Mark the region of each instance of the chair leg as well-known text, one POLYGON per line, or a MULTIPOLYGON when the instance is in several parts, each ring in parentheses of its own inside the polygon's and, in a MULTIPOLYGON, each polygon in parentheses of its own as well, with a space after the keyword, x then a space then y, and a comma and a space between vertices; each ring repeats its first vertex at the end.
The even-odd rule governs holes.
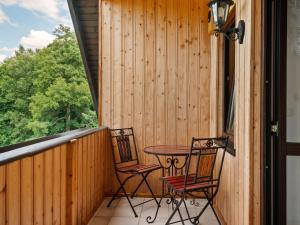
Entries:
MULTIPOLYGON (((219 224, 219 225, 223 225, 222 224, 217 214, 213 205, 213 201, 211 201, 210 206, 219 224)), ((207 199, 209 199, 209 197, 207 193, 205 191, 204 193, 207 199)), ((212 200, 214 197, 213 195, 212 200)))
POLYGON ((122 185, 122 189, 125 195, 125 196, 131 207, 133 212, 134 212, 135 217, 139 217, 138 216, 134 208, 134 207, 131 202, 128 196, 124 187, 122 185))
POLYGON ((208 200, 208 201, 201 211, 200 212, 195 218, 193 224, 198 224, 199 223, 199 219, 202 215, 206 209, 210 204, 210 201, 212 200, 208 200))
POLYGON ((210 199, 209 197, 205 191, 204 192, 204 193, 206 196, 208 202, 206 204, 199 214, 195 218, 194 222, 197 223, 195 222, 199 222, 199 219, 202 215, 208 206, 210 205, 216 217, 219 224, 220 225, 222 225, 218 217, 218 216, 215 211, 213 207, 213 203, 212 205, 213 200, 216 195, 217 194, 212 195, 212 196, 210 199))
POLYGON ((169 217, 165 225, 170 225, 170 223, 176 212, 179 211, 179 214, 181 218, 180 218, 183 224, 184 225, 183 219, 181 214, 179 210, 180 205, 181 205, 184 200, 184 196, 183 195, 180 201, 176 206, 172 213, 169 217))
POLYGON ((193 224, 194 224, 194 220, 193 222, 192 219, 189 213, 188 208, 185 201, 183 201, 188 217, 188 220, 193 224))
POLYGON ((112 198, 108 204, 107 207, 110 207, 112 203, 115 199, 119 193, 121 189, 121 185, 118 190, 117 189, 117 193, 116 191, 113 196, 112 197, 112 198))
POLYGON ((120 187, 116 193, 114 195, 108 205, 108 207, 109 207, 117 195, 121 190, 123 191, 126 198, 129 203, 132 210, 135 216, 135 217, 139 217, 138 216, 128 196, 124 187, 125 183, 131 178, 135 176, 130 176, 126 178, 122 183, 120 179, 118 176, 116 176, 118 181, 120 185, 120 187))
POLYGON ((121 190, 122 188, 129 179, 133 177, 134 176, 131 176, 127 177, 122 183, 118 177, 117 175, 117 179, 120 185, 120 186, 116 192, 114 194, 112 198, 108 204, 107 207, 111 207, 110 206, 117 196, 121 190))
POLYGON ((142 174, 143 180, 141 181, 145 181, 146 184, 153 198, 158 206, 160 205, 155 196, 147 180, 147 176, 149 175, 149 172, 145 175, 142 174))
POLYGON ((131 195, 131 198, 135 198, 134 197, 136 193, 139 189, 144 181, 144 179, 142 179, 137 187, 131 195))

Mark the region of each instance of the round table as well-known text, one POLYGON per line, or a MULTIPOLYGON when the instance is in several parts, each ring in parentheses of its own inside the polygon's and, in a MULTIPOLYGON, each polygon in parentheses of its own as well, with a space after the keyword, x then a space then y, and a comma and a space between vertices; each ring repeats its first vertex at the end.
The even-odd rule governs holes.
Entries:
MULTIPOLYGON (((145 147, 144 152, 148 154, 154 155, 157 159, 159 163, 163 170, 162 171, 162 176, 171 176, 182 175, 187 161, 188 156, 190 153, 190 148, 189 146, 179 145, 158 145, 154 146, 145 147), (179 158, 183 158, 183 162, 180 162, 179 158), (165 160, 160 159, 163 157, 166 157, 165 160)), ((164 184, 162 184, 162 195, 164 195, 164 193, 165 189, 164 184)))
POLYGON ((150 146, 145 148, 144 151, 145 153, 162 156, 186 156, 190 153, 190 149, 189 146, 179 145, 158 145, 156 146, 150 146))
POLYGON ((145 147, 144 150, 145 153, 153 155, 157 158, 160 165, 162 166, 163 170, 163 176, 174 176, 179 174, 177 173, 183 173, 183 168, 185 167, 188 156, 190 154, 190 150, 189 146, 179 145, 156 145, 158 146, 153 146, 145 147), (180 163, 179 158, 180 157, 184 157, 184 163, 180 163), (164 157, 163 156, 167 157, 164 164, 160 157, 164 157))

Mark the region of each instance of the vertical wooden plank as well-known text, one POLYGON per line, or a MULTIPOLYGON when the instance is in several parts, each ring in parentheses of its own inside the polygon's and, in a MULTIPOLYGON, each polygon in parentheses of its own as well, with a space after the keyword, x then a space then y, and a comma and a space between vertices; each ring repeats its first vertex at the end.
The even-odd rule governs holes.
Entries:
POLYGON ((33 180, 34 182, 34 173, 33 169, 34 167, 33 162, 34 162, 32 157, 28 158, 26 158, 22 160, 21 161, 21 219, 22 225, 33 225, 34 223, 34 217, 33 219, 34 213, 34 208, 33 210, 34 204, 34 198, 33 194, 34 186, 33 180))
POLYGON ((102 83, 103 83, 102 75, 103 73, 102 64, 103 66, 102 59, 102 46, 103 42, 102 41, 102 37, 101 37, 103 33, 102 30, 103 26, 102 25, 102 0, 99 0, 98 3, 98 38, 101 40, 98 40, 99 45, 98 48, 98 63, 99 67, 98 72, 98 94, 97 92, 98 98, 98 124, 99 126, 103 125, 103 113, 102 111, 103 99, 102 97, 104 93, 102 86, 103 87, 102 83))
POLYGON ((90 216, 91 210, 91 143, 90 136, 88 136, 86 137, 87 141, 87 145, 86 152, 87 156, 86 160, 86 164, 87 170, 86 168, 87 185, 86 191, 87 195, 86 194, 87 202, 87 219, 88 221, 90 216))
POLYGON ((61 147, 55 147, 53 151, 53 172, 52 170, 53 176, 53 221, 52 223, 56 225, 60 224, 61 222, 61 195, 63 194, 61 191, 61 147))
POLYGON ((188 80, 189 84, 188 93, 188 132, 187 137, 188 135, 188 141, 189 143, 192 137, 199 136, 199 128, 200 124, 199 117, 199 111, 203 109, 199 106, 198 102, 202 101, 201 96, 199 99, 199 82, 200 82, 199 78, 200 74, 199 75, 200 51, 199 47, 200 42, 199 27, 200 16, 201 12, 198 0, 190 0, 189 7, 189 37, 188 41, 189 55, 188 54, 189 60, 189 69, 188 80))
MULTIPOLYGON (((155 112, 156 108, 155 103, 155 66, 156 62, 155 57, 155 52, 156 54, 155 47, 156 42, 155 40, 156 36, 155 35, 156 13, 156 0, 150 0, 146 2, 146 29, 145 34, 146 32, 145 44, 144 49, 145 47, 145 58, 146 62, 145 66, 144 91, 144 103, 145 101, 144 110, 144 129, 143 127, 144 133, 144 146, 152 145, 155 141, 155 112)), ((144 162, 151 162, 155 159, 144 154, 143 159, 144 162)), ((145 190, 142 186, 141 192, 145 192, 145 190)), ((151 180, 150 185, 152 185, 153 180, 151 180)))
POLYGON ((165 1, 157 1, 156 5, 157 9, 157 15, 155 27, 156 38, 155 36, 156 43, 155 48, 156 46, 156 54, 155 58, 156 62, 156 68, 155 70, 156 74, 155 97, 155 104, 156 102, 155 109, 155 144, 165 144, 166 140, 166 106, 167 102, 165 92, 166 82, 166 28, 166 16, 167 18, 166 12, 167 6, 165 1))
POLYGON ((77 153, 76 142, 72 143, 67 144, 67 175, 68 173, 67 180, 67 225, 77 225, 77 153))
POLYGON ((82 218, 83 224, 87 223, 87 186, 88 188, 87 179, 87 151, 88 153, 87 138, 85 137, 83 138, 82 139, 82 173, 84 176, 83 175, 82 188, 82 218))
POLYGON ((244 217, 244 224, 247 225, 253 224, 252 220, 253 220, 252 214, 253 212, 253 151, 253 105, 254 101, 253 90, 253 72, 254 46, 254 37, 255 33, 254 29, 254 0, 248 1, 242 0, 241 3, 242 15, 245 20, 246 26, 252 30, 245 35, 244 44, 244 70, 245 68, 244 77, 245 77, 244 84, 244 99, 243 101, 245 105, 244 124, 245 131, 244 134, 245 135, 244 142, 244 160, 243 165, 245 172, 246 176, 243 176, 244 180, 244 185, 243 187, 245 191, 244 196, 244 208, 245 212, 244 217))
POLYGON ((96 133, 95 134, 95 169, 94 167, 95 175, 95 204, 96 208, 100 205, 100 201, 102 193, 101 192, 99 188, 100 188, 100 184, 102 179, 103 181, 104 177, 101 177, 100 174, 102 168, 100 167, 102 166, 100 162, 99 153, 99 132, 98 132, 96 133))
POLYGON ((45 175, 44 192, 45 196, 44 203, 44 224, 47 225, 52 225, 53 221, 53 182, 54 178, 53 173, 53 150, 49 150, 45 152, 45 160, 44 177, 45 175))
POLYGON ((112 186, 106 185, 109 184, 113 184, 113 169, 112 156, 111 143, 110 134, 109 130, 106 130, 105 135, 105 140, 104 144, 105 148, 104 155, 107 160, 104 161, 105 169, 108 172, 104 173, 105 180, 104 178, 105 186, 105 194, 110 197, 113 191, 111 187, 112 186))
POLYGON ((113 122, 112 127, 115 128, 122 127, 122 111, 123 107, 122 98, 123 93, 122 76, 122 59, 121 55, 122 47, 122 37, 121 14, 121 0, 112 0, 112 43, 113 41, 112 47, 112 51, 113 79, 113 122))
POLYGON ((6 181, 7 195, 6 199, 7 211, 6 213, 7 217, 7 225, 20 225, 21 223, 21 210, 20 206, 21 202, 21 198, 20 194, 21 192, 20 187, 21 189, 20 183, 21 185, 20 176, 20 161, 16 161, 7 165, 7 176, 6 181))
POLYGON ((210 86, 210 94, 211 98, 210 105, 210 136, 217 136, 219 135, 218 130, 218 124, 219 126, 218 117, 218 109, 219 97, 218 99, 219 93, 219 75, 218 70, 219 66, 216 62, 218 57, 219 52, 218 49, 218 39, 216 38, 212 38, 210 42, 211 48, 211 62, 216 64, 216 66, 212 67, 211 68, 211 72, 210 76, 211 81, 210 86))
POLYGON ((44 223, 44 153, 34 156, 34 224, 37 225, 43 225, 44 223))
POLYGON ((189 70, 188 65, 188 1, 179 1, 178 8, 178 62, 177 67, 178 75, 178 79, 177 90, 178 88, 177 97, 177 102, 178 100, 177 107, 178 107, 177 112, 177 128, 178 132, 177 140, 178 144, 187 144, 187 75, 189 70))
POLYGON ((144 45, 146 58, 145 73, 145 87, 144 85, 145 91, 144 100, 145 104, 144 115, 144 125, 145 145, 151 145, 154 141, 154 117, 153 113, 154 107, 154 103, 155 73, 154 69, 155 63, 155 0, 150 0, 146 2, 146 34, 145 47, 144 45))
MULTIPOLYGON (((261 52, 262 46, 261 39, 262 41, 262 35, 259 30, 255 30, 254 41, 255 55, 255 59, 253 67, 254 72, 254 82, 253 80, 254 86, 253 94, 254 98, 253 107, 254 107, 253 114, 253 127, 254 127, 253 131, 254 135, 253 140, 253 155, 254 153, 253 162, 253 188, 253 219, 252 224, 260 224, 261 220, 261 209, 262 205, 261 198, 262 200, 261 185, 261 172, 262 168, 261 166, 263 158, 261 153, 262 145, 262 136, 261 132, 262 124, 261 117, 262 119, 262 109, 261 105, 262 93, 262 84, 261 80, 262 72, 262 56, 261 52)), ((254 1, 255 6, 254 10, 255 14, 254 19, 255 20, 254 25, 255 28, 262 27, 262 14, 260 13, 262 8, 262 2, 258 0, 254 1)))
POLYGON ((178 5, 177 7, 178 1, 176 0, 167 0, 167 59, 167 103, 168 101, 167 108, 167 124, 166 126, 167 130, 167 134, 166 136, 168 144, 176 144, 177 142, 177 100, 175 96, 177 95, 177 80, 178 76, 177 69, 177 40, 178 36, 177 29, 177 19, 178 5))
POLYGON ((61 225, 64 225, 68 223, 66 221, 67 217, 67 175, 68 177, 67 170, 67 145, 65 144, 60 147, 61 151, 60 160, 61 158, 61 225))
MULTIPOLYGON (((245 212, 245 206, 244 195, 246 190, 244 188, 244 179, 245 175, 244 164, 245 148, 244 144, 245 138, 244 131, 245 133, 245 123, 244 119, 245 113, 245 101, 244 103, 245 85, 245 44, 241 45, 238 45, 238 52, 237 56, 238 60, 237 65, 238 76, 238 80, 237 89, 238 89, 237 96, 237 106, 238 116, 237 125, 238 129, 237 133, 238 138, 237 145, 238 149, 243 149, 243 151, 238 151, 237 158, 238 156, 238 160, 239 194, 239 219, 238 224, 244 224, 245 212)), ((243 0, 242 0, 237 5, 237 9, 238 13, 237 15, 237 19, 242 18, 243 0)))
POLYGON ((0 225, 5 225, 6 223, 6 166, 0 166, 0 225))
POLYGON ((112 73, 111 50, 111 25, 112 27, 111 20, 111 1, 107 0, 103 0, 101 3, 101 9, 102 33, 101 37, 102 47, 102 55, 101 53, 102 61, 101 71, 102 81, 102 96, 98 96, 102 98, 102 125, 109 126, 109 128, 112 124, 112 73))
POLYGON ((200 109, 199 114, 200 112, 199 119, 199 137, 206 137, 209 135, 210 127, 209 121, 210 109, 209 104, 210 106, 210 95, 208 94, 210 91, 210 75, 211 71, 210 70, 211 66, 210 59, 210 37, 208 34, 208 24, 207 22, 208 8, 205 1, 200 1, 199 4, 200 11, 198 11, 200 15, 200 41, 201 39, 200 48, 200 64, 199 85, 198 89, 200 90, 198 98, 200 102, 199 103, 200 109))
POLYGON ((98 191, 100 196, 99 204, 101 204, 105 196, 105 190, 106 180, 105 173, 109 173, 109 171, 105 166, 105 161, 108 161, 107 153, 106 155, 105 136, 105 132, 107 131, 101 131, 99 132, 98 133, 98 149, 99 167, 99 187, 98 191))
POLYGON ((83 195, 82 191, 83 187, 83 182, 85 174, 83 174, 83 151, 82 147, 83 141, 81 137, 78 141, 77 146, 78 144, 78 153, 77 157, 78 167, 78 190, 77 195, 78 193, 77 202, 78 205, 77 210, 77 216, 78 214, 77 220, 77 224, 80 225, 84 224, 84 223, 82 219, 83 199, 83 195))
POLYGON ((95 204, 94 206, 95 192, 94 194, 95 188, 95 175, 94 171, 95 161, 95 143, 94 134, 90 135, 89 136, 91 156, 89 163, 90 165, 90 175, 91 179, 90 188, 91 197, 90 195, 91 207, 90 216, 92 216, 94 210, 95 204))
POLYGON ((133 46, 133 0, 122 0, 122 27, 123 49, 123 60, 122 65, 124 66, 123 77, 123 86, 124 91, 123 96, 123 105, 124 107, 122 112, 124 119, 122 126, 125 127, 133 127, 133 96, 134 76, 134 72, 133 67, 134 63, 133 46))
MULTIPOLYGON (((143 127, 144 103, 145 105, 144 98, 144 89, 145 67, 145 47, 144 49, 145 43, 145 7, 146 1, 142 0, 135 0, 133 5, 134 7, 134 23, 135 21, 134 28, 134 55, 135 53, 134 66, 135 69, 134 74, 134 123, 133 125, 135 134, 143 134, 143 127)), ((143 144, 144 140, 143 139, 143 135, 135 135, 138 149, 141 151, 143 144)))

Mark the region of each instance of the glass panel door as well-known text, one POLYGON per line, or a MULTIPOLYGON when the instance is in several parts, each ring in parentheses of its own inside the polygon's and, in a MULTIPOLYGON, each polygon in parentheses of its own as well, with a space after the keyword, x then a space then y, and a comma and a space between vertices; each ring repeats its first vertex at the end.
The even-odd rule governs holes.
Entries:
POLYGON ((300 0, 288 0, 287 19, 287 113, 286 111, 287 119, 286 123, 287 131, 287 142, 300 142, 300 0))

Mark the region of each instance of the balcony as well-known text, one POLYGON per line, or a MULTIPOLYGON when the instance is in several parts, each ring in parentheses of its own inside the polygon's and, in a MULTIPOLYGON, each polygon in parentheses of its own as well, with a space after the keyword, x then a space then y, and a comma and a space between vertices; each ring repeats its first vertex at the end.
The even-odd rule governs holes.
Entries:
MULTIPOLYGON (((134 127, 141 162, 156 163, 157 159, 142 152, 146 146, 162 144, 178 144, 189 145, 192 137, 220 136, 224 134, 224 99, 225 63, 224 52, 225 40, 223 36, 216 37, 212 35, 212 24, 207 20, 209 12, 206 1, 198 0, 75 0, 68 0, 86 71, 95 106, 98 112, 99 128, 77 131, 22 147, 18 146, 0 153, 0 225, 93 225, 107 224, 126 225, 145 224, 144 216, 154 210, 145 205, 139 209, 139 218, 133 218, 122 198, 111 210, 104 207, 107 200, 117 189, 117 185, 112 168, 111 147, 109 128, 134 127)), ((234 108, 235 115, 234 134, 232 138, 232 151, 226 155, 222 177, 222 183, 214 205, 224 225, 258 225, 262 223, 263 187, 262 176, 263 116, 262 63, 262 36, 261 31, 262 17, 260 0, 237 0, 231 19, 244 19, 246 26, 244 44, 240 45, 234 42, 235 56, 229 60, 235 67, 234 73, 236 100, 234 108)), ((158 181, 161 174, 155 173, 149 177, 149 182, 158 197, 161 192, 161 185, 158 181)), ((160 217, 156 224, 163 224, 171 210, 170 206, 162 208, 160 217)), ((142 201, 150 195, 143 186, 134 201, 142 201)), ((212 225, 216 223, 209 210, 201 225, 212 225)), ((128 191, 132 191, 135 180, 126 187, 128 191)))
MULTIPOLYGON (((21 224, 61 224, 120 225, 130 225, 147 224, 146 217, 155 215, 156 205, 153 201, 136 208, 139 218, 135 217, 126 199, 122 198, 116 199, 110 208, 106 207, 112 193, 113 177, 113 172, 111 158, 111 145, 109 133, 107 128, 102 128, 73 131, 52 139, 0 153, 0 224, 16 225, 21 224)), ((163 201, 155 224, 164 224, 172 211, 172 206, 163 201)), ((218 223, 211 210, 207 210, 200 221, 202 225, 213 225, 218 223)), ((135 197, 132 202, 139 203, 147 200, 147 197, 135 197)), ((187 199, 192 214, 200 211, 199 207, 190 205, 187 199)), ((154 189, 160 189, 161 185, 157 181, 154 189)), ((201 209, 206 200, 199 200, 201 209)), ((147 196, 147 192, 139 195, 147 196)), ((173 220, 178 220, 178 214, 173 220)))

